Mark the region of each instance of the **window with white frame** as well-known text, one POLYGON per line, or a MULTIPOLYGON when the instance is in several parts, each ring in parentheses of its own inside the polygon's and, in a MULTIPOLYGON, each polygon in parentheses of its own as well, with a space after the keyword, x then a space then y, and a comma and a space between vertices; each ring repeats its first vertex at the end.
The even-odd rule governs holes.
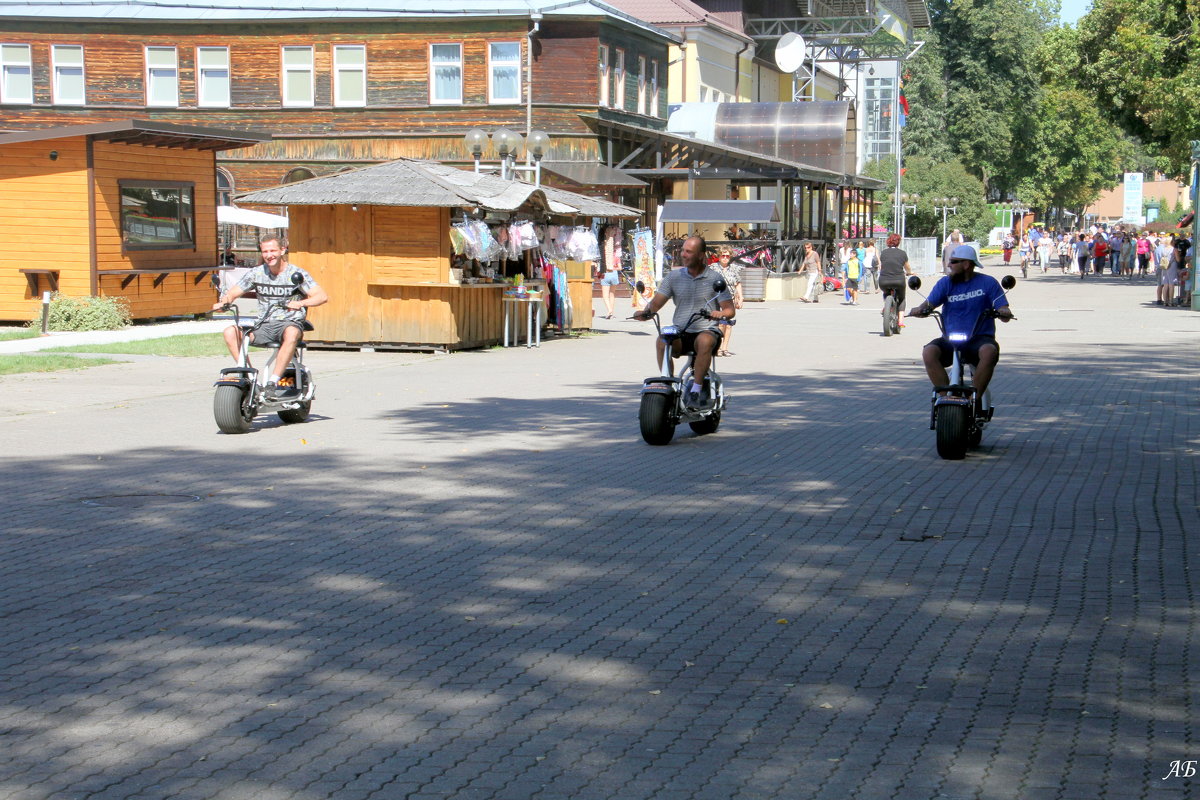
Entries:
POLYGON ((461 43, 436 43, 430 45, 430 104, 461 104, 463 100, 463 63, 461 43))
POLYGON ((227 107, 231 106, 229 52, 228 47, 198 47, 196 53, 197 85, 197 102, 200 107, 227 107))
POLYGON ((646 115, 647 91, 647 62, 645 56, 638 56, 638 84, 637 107, 637 114, 646 115))
POLYGON ((609 71, 609 51, 608 47, 604 45, 599 45, 598 75, 599 95, 597 104, 601 107, 607 107, 609 103, 609 98, 610 94, 609 89, 610 78, 609 71))
POLYGON ((282 46, 281 64, 282 104, 287 107, 311 107, 315 105, 313 48, 309 46, 282 46))
POLYGON ((179 84, 177 52, 175 47, 161 47, 147 46, 145 50, 146 74, 146 105, 157 107, 179 107, 179 84))
POLYGON ((620 49, 616 49, 614 53, 613 78, 614 82, 613 101, 613 106, 623 110, 625 107, 625 52, 620 49))
POLYGON ((518 103, 521 99, 521 50, 519 42, 491 42, 489 46, 489 103, 518 103))
POLYGON ((52 89, 53 103, 57 105, 85 105, 84 54, 81 45, 54 45, 51 50, 53 77, 52 89))
POLYGON ((333 50, 334 90, 334 105, 345 107, 361 107, 366 105, 366 45, 334 45, 333 50))
POLYGON ((33 102, 33 89, 31 65, 31 47, 26 44, 0 44, 0 102, 8 104, 29 104, 33 102))
POLYGON ((650 80, 649 115, 654 117, 658 116, 660 99, 659 90, 659 62, 655 59, 651 64, 650 80))

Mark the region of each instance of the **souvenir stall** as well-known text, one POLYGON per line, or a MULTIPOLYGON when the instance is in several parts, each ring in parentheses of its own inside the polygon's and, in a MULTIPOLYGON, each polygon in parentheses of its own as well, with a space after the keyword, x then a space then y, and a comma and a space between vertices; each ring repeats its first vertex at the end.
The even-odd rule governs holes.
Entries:
POLYGON ((287 206, 290 223, 290 260, 308 270, 329 293, 330 301, 309 314, 316 331, 305 338, 316 344, 404 349, 458 349, 489 346, 505 342, 505 294, 543 301, 546 311, 539 318, 562 328, 577 326, 583 309, 590 323, 590 288, 585 304, 568 274, 576 256, 596 257, 595 241, 575 233, 574 222, 594 217, 637 218, 638 210, 568 192, 429 162, 402 159, 392 162, 240 195, 239 203, 287 206))

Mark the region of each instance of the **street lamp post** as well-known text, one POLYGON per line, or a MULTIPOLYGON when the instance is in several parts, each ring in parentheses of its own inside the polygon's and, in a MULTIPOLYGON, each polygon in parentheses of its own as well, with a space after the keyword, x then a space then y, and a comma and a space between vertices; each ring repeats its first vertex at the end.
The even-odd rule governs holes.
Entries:
MULTIPOLYGON (((525 143, 525 139, 519 134, 505 128, 498 129, 490 138, 487 132, 479 128, 473 128, 464 135, 464 142, 474 161, 475 173, 480 171, 482 153, 491 139, 500 158, 500 178, 510 178, 510 172, 515 173, 516 168, 514 163, 525 143)), ((529 134, 528 150, 535 163, 535 181, 540 187, 540 161, 548 151, 551 139, 544 131, 536 130, 529 134)))
POLYGON ((941 212, 942 216, 942 241, 946 241, 947 213, 957 214, 957 206, 960 198, 954 197, 947 198, 943 197, 933 199, 935 213, 941 212))
POLYGON ((920 200, 919 194, 902 193, 894 198, 896 201, 896 206, 899 212, 898 220, 899 224, 898 232, 902 240, 906 237, 906 211, 915 211, 917 207, 916 203, 920 200))
MULTIPOLYGON (((1191 193, 1193 216, 1192 247, 1191 251, 1192 263, 1192 274, 1194 275, 1196 267, 1196 250, 1197 244, 1200 240, 1200 140, 1190 141, 1192 166, 1191 173, 1191 193)), ((1192 310, 1200 310, 1200 297, 1193 290, 1191 304, 1192 310)), ((1194 287, 1196 281, 1194 276, 1191 280, 1194 287)))

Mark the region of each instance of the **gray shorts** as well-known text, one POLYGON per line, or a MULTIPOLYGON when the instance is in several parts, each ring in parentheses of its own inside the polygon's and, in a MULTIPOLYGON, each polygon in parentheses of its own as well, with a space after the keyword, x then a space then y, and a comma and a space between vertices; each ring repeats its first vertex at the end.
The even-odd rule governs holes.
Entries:
POLYGON ((255 330, 252 335, 252 343, 257 346, 276 345, 281 344, 284 330, 289 327, 296 327, 302 335, 304 330, 302 322, 293 320, 268 320, 255 330))

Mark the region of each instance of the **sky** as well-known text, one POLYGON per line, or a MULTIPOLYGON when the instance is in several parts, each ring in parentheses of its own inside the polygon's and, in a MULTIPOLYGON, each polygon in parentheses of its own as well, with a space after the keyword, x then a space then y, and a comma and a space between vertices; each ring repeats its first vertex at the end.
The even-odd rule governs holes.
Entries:
POLYGON ((1091 4, 1091 0, 1061 0, 1060 21, 1065 24, 1075 24, 1087 11, 1091 4))

